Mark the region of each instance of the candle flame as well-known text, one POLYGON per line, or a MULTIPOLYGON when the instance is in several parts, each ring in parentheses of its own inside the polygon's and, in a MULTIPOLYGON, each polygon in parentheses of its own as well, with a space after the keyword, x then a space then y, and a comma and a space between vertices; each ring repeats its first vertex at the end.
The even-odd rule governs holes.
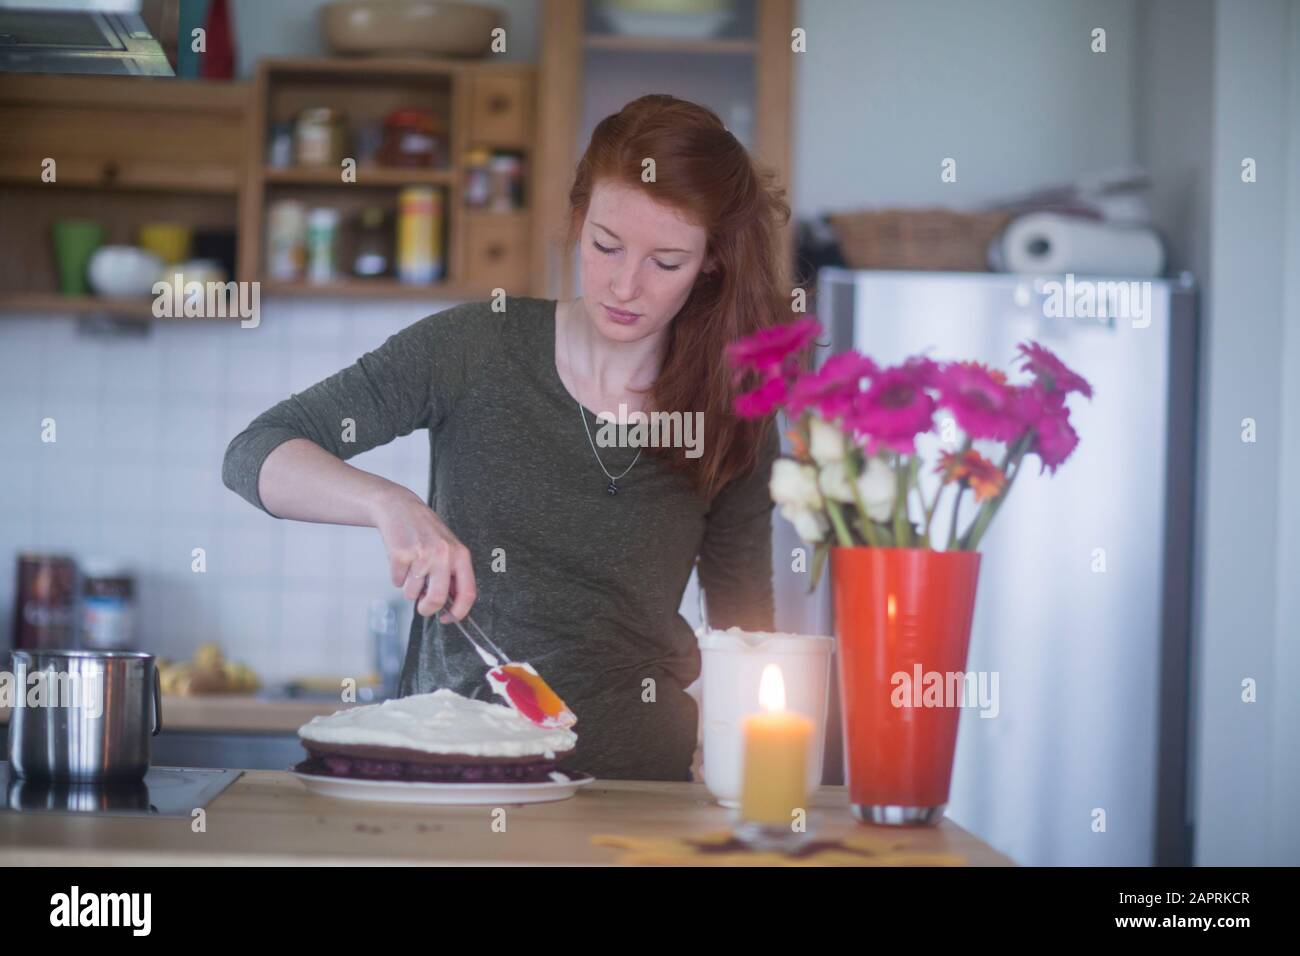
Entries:
POLYGON ((760 680, 759 699, 761 706, 768 712, 784 711, 786 703, 783 676, 780 667, 773 663, 768 663, 763 669, 760 680))

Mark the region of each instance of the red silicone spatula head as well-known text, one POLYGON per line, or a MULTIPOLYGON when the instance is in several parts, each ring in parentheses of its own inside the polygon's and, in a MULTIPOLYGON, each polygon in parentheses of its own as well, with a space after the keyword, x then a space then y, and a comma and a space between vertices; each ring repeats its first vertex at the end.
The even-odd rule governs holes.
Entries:
POLYGON ((488 678, 495 692, 501 696, 520 713, 538 726, 569 728, 577 722, 576 716, 530 664, 514 662, 493 668, 488 673, 488 678))

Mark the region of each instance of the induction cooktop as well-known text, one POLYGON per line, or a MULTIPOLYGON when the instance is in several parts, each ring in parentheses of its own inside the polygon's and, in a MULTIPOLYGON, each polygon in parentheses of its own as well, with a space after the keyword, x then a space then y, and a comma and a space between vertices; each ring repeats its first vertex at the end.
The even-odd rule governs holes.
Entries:
POLYGON ((129 816, 190 817, 194 809, 204 807, 239 777, 243 770, 197 768, 151 767, 141 780, 126 783, 96 784, 48 782, 21 778, 12 773, 9 761, 0 763, 0 812, 53 812, 129 816))

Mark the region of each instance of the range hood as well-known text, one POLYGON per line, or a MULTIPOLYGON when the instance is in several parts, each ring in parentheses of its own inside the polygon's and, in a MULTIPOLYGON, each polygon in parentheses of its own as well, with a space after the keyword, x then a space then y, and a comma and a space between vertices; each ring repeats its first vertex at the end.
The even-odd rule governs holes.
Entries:
POLYGON ((174 76, 174 71, 162 46, 141 15, 142 0, 0 0, 0 72, 174 76))

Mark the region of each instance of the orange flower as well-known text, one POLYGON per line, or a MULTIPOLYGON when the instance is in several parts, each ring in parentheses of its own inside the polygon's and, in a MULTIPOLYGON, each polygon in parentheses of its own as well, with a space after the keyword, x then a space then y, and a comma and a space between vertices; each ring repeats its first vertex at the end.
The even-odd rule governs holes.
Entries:
POLYGON ((944 473, 943 484, 961 480, 974 490, 976 502, 981 502, 1000 493, 1005 485, 1005 476, 999 468, 975 451, 969 450, 962 454, 944 452, 935 471, 944 473))
POLYGON ((785 434, 791 443, 793 456, 796 460, 803 461, 811 461, 811 457, 807 445, 799 431, 796 429, 790 429, 785 434))

